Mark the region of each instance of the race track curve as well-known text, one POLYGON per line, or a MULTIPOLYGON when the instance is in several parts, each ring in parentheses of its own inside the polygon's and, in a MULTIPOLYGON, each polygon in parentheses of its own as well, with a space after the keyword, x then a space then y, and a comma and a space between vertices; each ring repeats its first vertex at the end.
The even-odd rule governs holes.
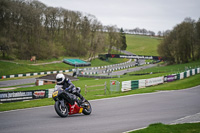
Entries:
POLYGON ((195 114, 200 112, 200 86, 199 86, 188 89, 172 91, 165 91, 153 93, 133 95, 114 98, 90 101, 92 105, 93 111, 91 115, 87 116, 81 114, 77 115, 70 116, 67 118, 60 118, 56 113, 53 106, 50 106, 35 108, 3 112, 0 113, 0 132, 3 133, 55 133, 121 133, 130 130, 147 126, 150 124, 159 122, 166 123, 170 123, 173 121, 186 116, 195 114))

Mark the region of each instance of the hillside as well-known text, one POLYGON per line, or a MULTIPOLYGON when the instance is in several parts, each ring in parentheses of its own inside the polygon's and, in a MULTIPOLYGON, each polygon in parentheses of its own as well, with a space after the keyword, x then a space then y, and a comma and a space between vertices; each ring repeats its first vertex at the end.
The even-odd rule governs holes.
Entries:
POLYGON ((157 49, 158 44, 161 42, 161 39, 153 37, 146 36, 134 35, 126 35, 127 47, 127 49, 126 50, 135 54, 140 55, 147 55, 158 56, 157 49))

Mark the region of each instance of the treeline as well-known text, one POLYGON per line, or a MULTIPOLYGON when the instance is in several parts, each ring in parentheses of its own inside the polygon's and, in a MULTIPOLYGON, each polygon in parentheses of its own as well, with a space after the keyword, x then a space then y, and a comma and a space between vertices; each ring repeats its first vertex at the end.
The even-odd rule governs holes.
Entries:
POLYGON ((46 59, 54 57, 65 56, 81 56, 94 57, 97 52, 105 52, 106 48, 110 53, 112 46, 116 46, 119 50, 123 45, 122 40, 123 34, 119 32, 117 26, 104 26, 99 22, 95 16, 88 14, 83 14, 80 12, 71 11, 66 9, 60 8, 49 7, 42 3, 38 1, 16 0, 0 0, 0 56, 7 57, 7 56, 12 57, 18 59, 30 59, 31 56, 35 56, 39 59, 46 59))
POLYGON ((168 61, 171 63, 186 63, 192 60, 195 60, 200 59, 200 19, 197 21, 194 20, 190 18, 185 18, 185 19, 182 23, 175 26, 174 29, 165 36, 162 42, 158 47, 158 51, 159 55, 163 57, 168 61))
POLYGON ((143 35, 154 36, 155 36, 155 32, 150 30, 144 29, 146 28, 137 28, 139 27, 132 29, 125 29, 125 32, 129 34, 143 35))

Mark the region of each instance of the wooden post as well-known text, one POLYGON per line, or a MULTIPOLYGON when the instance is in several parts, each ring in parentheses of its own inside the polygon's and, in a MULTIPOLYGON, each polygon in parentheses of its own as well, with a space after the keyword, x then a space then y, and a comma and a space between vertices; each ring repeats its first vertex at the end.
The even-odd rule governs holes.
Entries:
POLYGON ((106 96, 106 81, 105 83, 104 93, 106 96))
POLYGON ((87 89, 87 85, 85 85, 85 95, 86 97, 87 89))

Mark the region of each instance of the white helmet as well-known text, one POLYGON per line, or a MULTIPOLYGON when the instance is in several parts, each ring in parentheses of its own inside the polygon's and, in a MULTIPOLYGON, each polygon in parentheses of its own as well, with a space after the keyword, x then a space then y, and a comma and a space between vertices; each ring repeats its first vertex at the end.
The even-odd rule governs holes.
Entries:
POLYGON ((57 83, 60 84, 64 82, 65 78, 64 74, 57 74, 56 77, 57 83))

